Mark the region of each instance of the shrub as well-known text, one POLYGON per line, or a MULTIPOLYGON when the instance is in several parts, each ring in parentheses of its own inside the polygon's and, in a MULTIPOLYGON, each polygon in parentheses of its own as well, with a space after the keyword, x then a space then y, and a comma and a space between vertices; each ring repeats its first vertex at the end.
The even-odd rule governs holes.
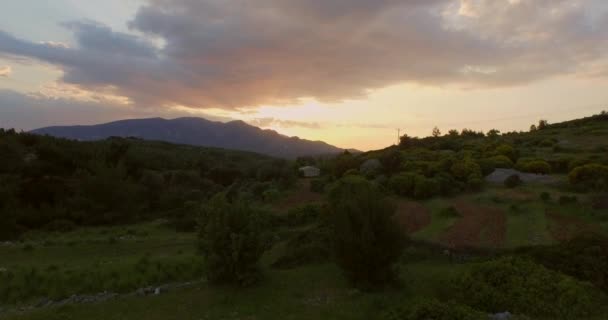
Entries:
POLYGON ((337 183, 331 191, 329 196, 332 232, 332 238, 334 254, 338 265, 342 268, 347 278, 356 286, 362 289, 370 289, 387 284, 396 277, 393 266, 398 259, 404 247, 404 239, 401 229, 392 219, 395 209, 367 180, 357 177, 347 177, 337 183))
POLYGON ((477 309, 492 313, 507 310, 517 314, 525 314, 531 316, 552 319, 576 319, 589 318, 596 309, 592 308, 596 305, 597 293, 590 287, 571 278, 550 270, 527 259, 508 257, 475 265, 464 277, 455 282, 459 301, 477 309))
POLYGON ((526 164, 525 167, 525 171, 537 174, 549 174, 551 171, 551 167, 546 161, 542 160, 535 160, 537 161, 532 161, 526 164))
POLYGON ((483 176, 486 176, 490 174, 495 171, 496 167, 494 161, 491 159, 482 159, 478 161, 477 162, 481 168, 481 172, 483 176))
POLYGON ((420 176, 418 174, 412 173, 401 173, 394 176, 389 179, 389 187, 391 191, 398 195, 405 196, 413 196, 417 180, 420 176))
POLYGON ((479 191, 483 188, 484 182, 484 180, 480 177, 474 174, 470 176, 467 181, 467 186, 469 190, 474 191, 479 191))
POLYGON ((562 205, 573 204, 578 202, 578 198, 575 196, 560 196, 559 200, 559 204, 562 205))
POLYGON ((510 145, 506 144, 502 144, 496 148, 496 154, 508 157, 511 161, 515 161, 517 157, 517 153, 515 149, 510 145))
POLYGON ((499 168, 504 168, 509 169, 507 168, 512 168, 514 165, 513 161, 508 157, 504 155, 499 155, 489 158, 489 159, 494 165, 494 167, 499 168))
POLYGON ((551 195, 547 192, 542 192, 540 196, 540 199, 544 202, 549 202, 551 199, 551 195))
POLYGON ((584 281, 588 281, 604 291, 608 293, 608 238, 594 234, 577 237, 567 242, 549 247, 538 247, 529 249, 527 253, 537 262, 550 269, 556 270, 563 273, 584 281))
POLYGON ((580 166, 570 172, 569 176, 569 180, 571 184, 595 191, 599 191, 608 190, 608 166, 601 165, 597 164, 590 164, 586 165, 580 166))
POLYGON ((312 263, 327 261, 331 254, 330 249, 331 243, 329 230, 324 225, 320 225, 314 228, 309 229, 300 233, 288 240, 284 252, 272 265, 272 267, 282 269, 292 268, 312 263))
POLYGON ((322 207, 318 205, 310 204, 305 204, 289 210, 287 214, 284 216, 285 224, 292 227, 299 226, 308 225, 319 221, 322 213, 322 207))
POLYGON ((208 278, 212 283, 233 283, 243 286, 250 285, 257 281, 259 275, 257 265, 260 258, 267 246, 267 240, 263 231, 263 218, 261 212, 251 208, 250 204, 237 200, 230 204, 224 195, 216 195, 208 205, 203 208, 200 220, 199 248, 205 258, 208 278))
POLYGON ((441 189, 439 182, 435 179, 427 178, 422 176, 416 177, 415 187, 413 196, 417 199, 427 199, 439 194, 441 189))
POLYGON ((314 179, 310 180, 310 191, 317 193, 324 193, 326 185, 327 185, 327 181, 326 179, 318 178, 319 179, 314 179))
POLYGON ((521 185, 522 183, 522 181, 518 174, 512 174, 514 175, 510 175, 504 182, 505 186, 508 188, 516 188, 516 187, 521 185))
POLYGON ((383 319, 390 320, 488 320, 488 315, 467 306, 458 304, 453 302, 442 303, 437 300, 433 299, 431 300, 420 300, 415 302, 410 305, 396 308, 388 312, 383 319))
POLYGON ((551 173, 551 165, 547 162, 543 160, 531 160, 522 160, 518 161, 515 168, 521 171, 538 174, 547 174, 551 173))
POLYGON ((466 180, 470 175, 474 174, 482 176, 482 172, 481 168, 477 163, 470 159, 465 159, 455 163, 451 168, 451 173, 457 178, 462 180, 466 180))

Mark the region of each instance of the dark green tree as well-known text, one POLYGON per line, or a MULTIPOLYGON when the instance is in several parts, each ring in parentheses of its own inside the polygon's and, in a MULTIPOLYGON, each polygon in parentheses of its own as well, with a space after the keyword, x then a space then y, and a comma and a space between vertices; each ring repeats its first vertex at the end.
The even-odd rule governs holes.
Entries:
POLYGON ((249 203, 239 200, 230 203, 222 193, 214 197, 208 205, 203 206, 199 222, 199 248, 205 259, 208 279, 213 283, 230 283, 245 286, 254 284, 259 278, 258 261, 267 247, 268 241, 265 235, 263 214, 259 211, 252 208, 249 203))
POLYGON ((349 176, 338 182, 330 192, 330 207, 333 232, 333 247, 336 260, 348 279, 357 287, 368 290, 386 285, 396 278, 393 266, 401 254, 405 243, 403 232, 393 220, 395 207, 383 197, 373 185, 361 177, 349 176))

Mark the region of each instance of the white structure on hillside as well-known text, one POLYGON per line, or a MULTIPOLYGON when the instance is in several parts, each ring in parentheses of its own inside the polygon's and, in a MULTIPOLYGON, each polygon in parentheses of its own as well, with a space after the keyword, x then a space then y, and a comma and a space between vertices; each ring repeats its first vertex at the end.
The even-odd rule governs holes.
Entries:
POLYGON ((307 178, 316 177, 320 176, 320 169, 316 167, 310 166, 307 166, 299 168, 299 172, 303 175, 302 176, 307 178))

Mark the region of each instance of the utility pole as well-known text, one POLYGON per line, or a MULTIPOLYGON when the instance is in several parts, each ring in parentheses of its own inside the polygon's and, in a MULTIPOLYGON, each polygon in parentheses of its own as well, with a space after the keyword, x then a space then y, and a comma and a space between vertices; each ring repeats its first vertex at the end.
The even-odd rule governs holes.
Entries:
POLYGON ((399 145, 401 140, 401 136, 400 132, 401 130, 399 127, 397 130, 398 134, 397 139, 397 145, 399 145))

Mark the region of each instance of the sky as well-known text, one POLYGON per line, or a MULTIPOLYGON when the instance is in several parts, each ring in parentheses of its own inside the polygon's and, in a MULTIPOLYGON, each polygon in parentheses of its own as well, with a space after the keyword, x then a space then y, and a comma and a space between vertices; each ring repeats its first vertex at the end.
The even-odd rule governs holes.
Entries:
POLYGON ((413 136, 428 136, 436 125, 443 133, 451 129, 522 131, 541 118, 556 122, 590 115, 608 108, 608 0, 169 0, 115 0, 93 1, 71 0, 3 0, 0 12, 0 127, 28 130, 51 125, 93 124, 129 118, 197 116, 219 121, 241 120, 291 136, 324 141, 344 148, 377 149, 396 143, 398 131, 413 136))

